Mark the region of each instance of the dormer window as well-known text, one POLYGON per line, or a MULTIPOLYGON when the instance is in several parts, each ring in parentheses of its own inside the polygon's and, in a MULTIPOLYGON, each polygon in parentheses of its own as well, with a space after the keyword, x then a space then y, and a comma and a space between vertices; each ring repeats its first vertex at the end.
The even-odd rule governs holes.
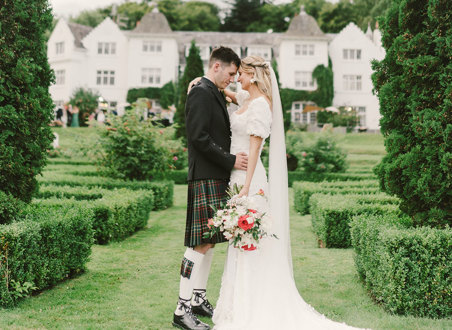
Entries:
POLYGON ((361 49, 343 49, 343 59, 346 60, 361 60, 361 49))
POLYGON ((63 54, 64 52, 64 42, 58 42, 55 44, 56 54, 63 54))

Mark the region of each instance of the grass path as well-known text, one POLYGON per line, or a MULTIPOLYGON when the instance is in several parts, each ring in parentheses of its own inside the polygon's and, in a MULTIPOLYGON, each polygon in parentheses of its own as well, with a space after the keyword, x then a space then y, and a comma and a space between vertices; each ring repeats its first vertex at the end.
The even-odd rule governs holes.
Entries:
MULTIPOLYGON (((184 251, 183 239, 186 193, 186 186, 175 186, 175 206, 167 210, 152 213, 147 227, 124 241, 104 246, 94 246, 87 272, 77 278, 63 282, 53 288, 20 303, 18 307, 10 310, 0 310, 0 328, 23 329, 58 328, 85 329, 172 329, 170 322, 178 294, 179 268, 180 260, 184 251)), ((320 312, 335 320, 359 327, 378 329, 452 329, 452 320, 433 320, 389 315, 370 300, 358 280, 354 267, 352 250, 326 249, 317 249, 315 237, 312 233, 309 216, 296 215, 292 209, 291 221, 294 270, 297 285, 303 297, 320 312)), ((208 288, 210 298, 213 302, 217 301, 221 274, 225 256, 225 245, 220 245, 217 249, 208 288)))

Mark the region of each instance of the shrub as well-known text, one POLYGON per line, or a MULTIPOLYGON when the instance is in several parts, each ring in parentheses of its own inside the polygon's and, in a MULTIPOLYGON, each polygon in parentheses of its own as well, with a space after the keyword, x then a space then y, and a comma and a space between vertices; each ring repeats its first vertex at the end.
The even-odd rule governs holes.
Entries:
POLYGON ((49 124, 53 118, 53 103, 48 90, 53 79, 53 75, 47 60, 45 36, 46 30, 51 28, 53 16, 47 0, 2 1, 0 8, 0 154, 0 189, 26 202, 30 201, 37 184, 35 176, 40 173, 45 164, 47 151, 53 139, 53 135, 49 124))
POLYGON ((40 180, 40 184, 43 185, 68 186, 73 187, 83 186, 87 188, 100 187, 105 189, 126 188, 132 190, 151 190, 154 194, 154 210, 158 210, 170 207, 173 203, 174 185, 173 181, 157 181, 153 182, 145 181, 127 181, 112 179, 104 177, 88 177, 68 175, 43 173, 45 174, 40 180))
POLYGON ((419 2, 415 0, 393 1, 382 23, 382 41, 387 54, 382 61, 373 63, 374 73, 372 78, 379 100, 382 117, 380 121, 382 131, 384 135, 387 154, 375 171, 380 179, 382 190, 398 196, 401 200, 401 209, 413 217, 415 226, 443 227, 447 224, 452 224, 452 160, 451 155, 452 145, 451 132, 452 128, 451 95, 452 82, 450 78, 451 65, 450 38, 452 31, 450 16, 452 9, 452 2, 445 0, 432 0, 419 2))
POLYGON ((57 210, 31 205, 26 210, 21 220, 8 225, 0 225, 0 271, 1 275, 0 288, 0 305, 7 307, 16 303, 23 294, 14 290, 21 288, 29 288, 27 294, 34 290, 41 290, 51 286, 58 282, 83 271, 90 255, 93 241, 93 233, 91 225, 92 211, 80 205, 80 207, 62 207, 57 210))
POLYGON ((314 231, 319 239, 321 246, 331 248, 347 248, 351 246, 351 241, 349 225, 353 217, 357 215, 381 215, 391 213, 396 214, 400 214, 397 205, 392 204, 386 195, 372 196, 373 201, 366 197, 363 204, 361 195, 337 195, 315 194, 310 199, 310 208, 312 216, 312 223, 314 231))
MULTIPOLYGON (((294 190, 294 206, 297 212, 299 212, 304 215, 309 213, 310 208, 309 203, 310 198, 314 193, 331 194, 343 194, 375 194, 379 193, 378 182, 374 180, 375 181, 365 181, 349 182, 349 181, 337 183, 338 182, 322 182, 318 183, 308 182, 295 182, 293 186, 294 190)), ((392 199, 397 200, 396 198, 392 197, 392 199)))
POLYGON ((344 172, 346 168, 346 154, 339 148, 337 146, 332 137, 327 135, 320 135, 313 144, 307 147, 301 152, 301 156, 299 159, 299 166, 304 173, 317 173, 344 172))
POLYGON ((364 282, 372 297, 388 311, 397 314, 436 318, 448 317, 452 316, 452 231, 448 226, 444 229, 422 228, 410 228, 412 219, 407 218, 403 219, 391 214, 379 216, 356 216, 351 223, 351 232, 352 242, 355 252, 355 263, 360 277, 364 282))
POLYGON ((170 153, 169 146, 174 148, 175 143, 173 140, 174 132, 171 128, 164 129, 153 125, 151 120, 141 121, 138 115, 129 110, 125 115, 110 118, 110 126, 107 126, 102 132, 103 141, 102 145, 103 153, 100 164, 107 175, 119 178, 131 180, 151 180, 157 177, 164 177, 171 167, 174 156, 170 153))
POLYGON ((24 203, 10 195, 0 190, 0 224, 7 224, 12 222, 16 220, 20 213, 22 208, 25 207, 24 203))
POLYGON ((67 207, 72 204, 75 207, 85 207, 93 211, 93 215, 91 219, 94 232, 94 238, 98 244, 105 244, 111 241, 117 241, 129 236, 146 225, 149 217, 149 213, 154 207, 154 193, 151 191, 139 190, 133 191, 126 189, 104 190, 106 189, 94 189, 84 192, 82 187, 62 187, 48 186, 39 194, 43 197, 50 198, 36 201, 40 205, 51 208, 67 207), (97 200, 92 198, 100 196, 97 200), (72 199, 60 199, 62 198, 74 198, 72 199))

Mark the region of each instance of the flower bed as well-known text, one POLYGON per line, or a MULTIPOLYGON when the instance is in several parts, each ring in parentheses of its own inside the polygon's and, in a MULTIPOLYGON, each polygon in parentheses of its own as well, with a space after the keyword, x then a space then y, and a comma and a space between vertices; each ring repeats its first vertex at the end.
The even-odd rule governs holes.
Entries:
POLYGON ((331 248, 347 248, 351 246, 350 230, 349 225, 351 220, 354 216, 363 214, 367 215, 400 214, 396 201, 393 197, 383 194, 367 195, 343 195, 315 194, 310 197, 310 206, 312 217, 312 222, 313 228, 320 242, 321 246, 331 248))
POLYGON ((437 229, 424 227, 410 228, 410 219, 402 219, 392 213, 379 216, 372 216, 364 215, 356 216, 351 222, 351 236, 352 244, 356 253, 355 262, 360 277, 364 282, 372 297, 388 311, 392 313, 422 317, 440 318, 452 316, 452 231, 450 227, 443 229, 437 229))
POLYGON ((8 225, 0 225, 0 306, 13 306, 16 301, 36 290, 41 290, 51 286, 58 282, 83 271, 90 255, 93 241, 92 218, 92 210, 83 206, 63 205, 58 210, 34 205, 28 207, 21 215, 22 219, 8 225))

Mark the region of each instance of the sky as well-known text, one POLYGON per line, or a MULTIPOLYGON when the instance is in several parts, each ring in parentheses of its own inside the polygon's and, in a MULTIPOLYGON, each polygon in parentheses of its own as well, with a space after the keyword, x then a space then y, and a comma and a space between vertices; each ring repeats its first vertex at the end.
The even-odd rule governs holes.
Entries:
MULTIPOLYGON (((88 10, 105 7, 114 3, 119 4, 125 2, 125 0, 49 0, 53 8, 55 16, 60 16, 69 17, 70 15, 75 16, 83 10, 88 10)), ((226 1, 216 0, 208 0, 205 2, 211 2, 217 4, 220 8, 224 8, 226 5, 226 1)), ((292 0, 276 0, 275 2, 276 4, 289 2, 292 0)), ((328 1, 335 2, 339 0, 330 0, 328 1)))

